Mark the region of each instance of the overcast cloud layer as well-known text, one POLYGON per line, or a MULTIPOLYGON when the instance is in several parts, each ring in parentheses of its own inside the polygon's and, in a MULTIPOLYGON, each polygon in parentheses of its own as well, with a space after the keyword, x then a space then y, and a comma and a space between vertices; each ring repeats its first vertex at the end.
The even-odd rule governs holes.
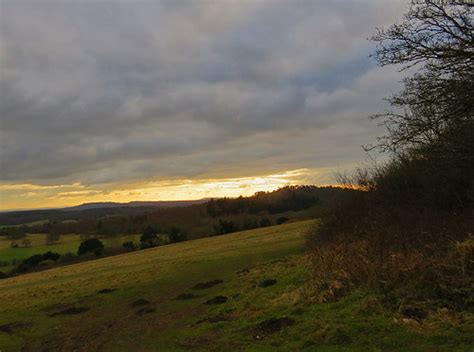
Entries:
POLYGON ((396 90, 399 74, 392 69, 379 69, 368 56, 374 45, 366 39, 379 26, 386 26, 396 21, 404 9, 404 3, 389 0, 331 1, 316 0, 172 1, 54 1, 0 0, 1 164, 0 178, 3 183, 64 184, 80 183, 84 185, 154 179, 249 176, 302 168, 327 169, 342 167, 362 161, 365 157, 359 145, 371 142, 379 132, 367 116, 383 108, 381 98, 396 90))

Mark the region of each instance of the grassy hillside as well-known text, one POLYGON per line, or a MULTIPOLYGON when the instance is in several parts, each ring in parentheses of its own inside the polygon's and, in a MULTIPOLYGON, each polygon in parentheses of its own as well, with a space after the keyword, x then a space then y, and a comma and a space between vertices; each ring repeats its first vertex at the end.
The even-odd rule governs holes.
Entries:
POLYGON ((441 312, 424 325, 405 324, 393 314, 385 312, 376 295, 369 292, 357 292, 334 303, 319 303, 308 260, 303 253, 305 232, 315 222, 305 221, 221 236, 201 239, 91 261, 20 276, 0 281, 0 351, 9 351, 211 351, 234 350, 259 351, 342 351, 346 350, 375 351, 389 350, 398 351, 440 351, 451 350, 468 351, 474 342, 471 335, 472 321, 465 321, 460 325, 454 316, 441 312))

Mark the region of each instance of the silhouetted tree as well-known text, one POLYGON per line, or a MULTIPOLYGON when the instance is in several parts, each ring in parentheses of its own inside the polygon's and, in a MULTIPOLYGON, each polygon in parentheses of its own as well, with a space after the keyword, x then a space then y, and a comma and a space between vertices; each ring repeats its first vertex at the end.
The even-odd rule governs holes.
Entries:
POLYGON ((142 235, 140 238, 140 248, 144 249, 156 246, 160 244, 160 241, 158 237, 158 231, 157 231, 151 226, 147 226, 144 230, 142 235))
POLYGON ((83 255, 87 253, 93 253, 97 255, 101 255, 103 253, 104 247, 103 243, 100 240, 93 238, 85 240, 81 243, 78 250, 78 254, 79 256, 83 255))
POLYGON ((467 138, 471 139, 472 148, 474 101, 474 47, 473 4, 446 1, 427 0, 414 3, 405 15, 403 22, 379 31, 371 38, 379 43, 374 55, 380 66, 393 65, 402 65, 403 69, 418 66, 419 70, 404 80, 405 86, 404 90, 388 99, 395 110, 376 115, 387 128, 388 133, 379 139, 376 146, 383 150, 398 152, 415 147, 426 153, 443 153, 450 155, 461 153, 472 162, 474 157, 466 148, 467 138))
POLYGON ((388 99, 394 109, 374 116, 387 128, 387 133, 378 139, 376 145, 367 147, 391 152, 394 157, 391 163, 384 168, 380 168, 371 179, 378 189, 387 189, 386 198, 403 200, 411 198, 415 202, 441 208, 466 207, 474 204, 474 46, 473 5, 468 3, 428 0, 413 3, 402 23, 380 30, 373 38, 378 44, 375 57, 380 65, 400 65, 404 68, 417 67, 418 71, 404 80, 404 89, 388 99), (407 191, 403 194, 399 193, 402 189, 407 191))
POLYGON ((235 232, 239 230, 238 226, 232 221, 230 220, 226 220, 220 219, 218 224, 214 226, 214 231, 216 235, 218 235, 230 233, 235 232))
POLYGON ((169 239, 171 243, 186 241, 187 237, 186 233, 182 230, 177 227, 172 227, 170 230, 169 235, 169 239))

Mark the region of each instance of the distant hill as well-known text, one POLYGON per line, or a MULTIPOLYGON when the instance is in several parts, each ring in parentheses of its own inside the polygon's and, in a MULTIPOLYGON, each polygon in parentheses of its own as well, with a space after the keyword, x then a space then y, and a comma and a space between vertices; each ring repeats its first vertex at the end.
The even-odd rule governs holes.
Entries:
POLYGON ((113 208, 136 207, 176 207, 187 206, 209 202, 210 198, 203 198, 205 199, 193 200, 167 201, 133 201, 124 203, 114 202, 98 202, 84 203, 80 205, 64 208, 61 210, 70 211, 77 211, 94 209, 113 208))
POLYGON ((80 205, 63 208, 35 209, 27 210, 21 210, 5 212, 0 212, 0 226, 8 226, 29 223, 41 220, 58 221, 62 221, 70 219, 78 220, 86 217, 90 218, 108 215, 132 215, 152 211, 158 209, 180 208, 190 206, 204 204, 211 199, 200 199, 198 200, 166 201, 134 201, 126 203, 110 202, 85 203, 80 205))

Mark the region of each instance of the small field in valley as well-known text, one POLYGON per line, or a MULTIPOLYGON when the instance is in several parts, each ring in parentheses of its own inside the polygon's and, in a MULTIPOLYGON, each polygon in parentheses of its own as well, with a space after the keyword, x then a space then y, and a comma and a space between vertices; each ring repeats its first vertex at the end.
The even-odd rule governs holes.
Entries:
POLYGON ((317 286, 312 280, 310 260, 304 252, 305 235, 315 221, 303 221, 232 234, 189 241, 90 261, 0 280, 0 348, 2 352, 21 351, 224 351, 439 351, 470 351, 474 343, 473 333, 474 322, 470 315, 438 310, 421 323, 406 322, 395 312, 387 311, 376 293, 357 291, 334 302, 322 303, 318 300, 317 286))
MULTIPOLYGON (((61 236, 58 242, 51 244, 46 244, 46 234, 28 234, 25 238, 14 242, 20 244, 24 239, 31 240, 31 246, 25 247, 11 248, 12 241, 4 237, 0 236, 0 259, 3 261, 22 260, 30 256, 43 253, 48 251, 52 251, 60 254, 71 253, 76 254, 81 241, 80 235, 70 234, 61 236)), ((117 248, 121 247, 122 243, 128 241, 133 241, 138 242, 140 235, 124 235, 111 238, 101 238, 101 240, 107 248, 117 248)), ((0 267, 0 271, 11 268, 11 266, 7 267, 0 267)))

